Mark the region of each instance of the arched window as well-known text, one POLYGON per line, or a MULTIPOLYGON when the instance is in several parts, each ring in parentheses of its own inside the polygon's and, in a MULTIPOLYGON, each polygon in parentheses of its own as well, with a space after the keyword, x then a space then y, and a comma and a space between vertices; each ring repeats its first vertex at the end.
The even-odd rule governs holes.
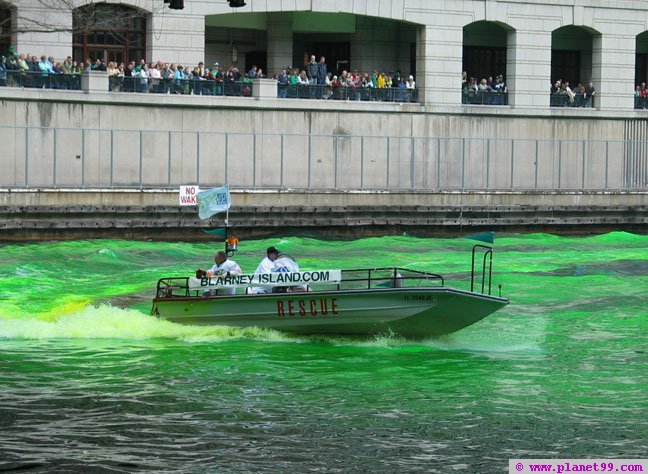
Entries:
POLYGON ((635 79, 635 85, 639 85, 642 83, 648 82, 648 31, 639 34, 636 38, 636 52, 635 79))
POLYGON ((510 27, 499 23, 486 21, 477 21, 464 27, 463 42, 463 58, 462 67, 468 74, 478 80, 499 75, 507 76, 507 40, 510 27))
POLYGON ((121 5, 99 4, 92 4, 75 9, 73 15, 73 58, 78 61, 88 59, 120 62, 137 61, 145 57, 146 46, 145 42, 146 34, 146 13, 134 8, 121 5))
POLYGON ((552 34, 551 77, 552 84, 557 80, 568 81, 572 85, 576 85, 580 82, 586 82, 592 79, 593 47, 593 38, 598 33, 588 28, 570 25, 568 25, 555 30, 552 34))
POLYGON ((6 4, 0 2, 0 55, 7 55, 12 44, 12 23, 13 19, 12 12, 11 8, 6 4))

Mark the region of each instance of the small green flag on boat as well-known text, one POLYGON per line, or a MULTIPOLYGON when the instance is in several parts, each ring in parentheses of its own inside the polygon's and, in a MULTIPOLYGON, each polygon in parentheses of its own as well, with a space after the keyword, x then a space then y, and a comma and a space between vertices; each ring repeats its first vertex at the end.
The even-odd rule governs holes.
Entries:
POLYGON ((468 239, 477 240, 485 243, 494 244, 495 234, 493 231, 486 231, 488 232, 484 232, 467 236, 463 237, 468 239))
POLYGON ((223 241, 227 239, 227 228, 214 228, 216 229, 204 230, 203 228, 203 232, 204 232, 211 235, 222 238, 223 241))

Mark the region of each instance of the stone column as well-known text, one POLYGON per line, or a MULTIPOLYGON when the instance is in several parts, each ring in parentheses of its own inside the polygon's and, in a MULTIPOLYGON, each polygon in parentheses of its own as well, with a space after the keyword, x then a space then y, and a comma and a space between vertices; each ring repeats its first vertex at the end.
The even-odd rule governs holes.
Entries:
POLYGON ((509 104, 519 107, 548 108, 550 104, 551 68, 551 58, 552 36, 551 32, 530 31, 522 29, 508 32, 507 43, 507 62, 506 81, 509 94, 509 104))
MULTIPOLYGON (((619 29, 615 31, 593 37, 592 60, 592 79, 596 92, 594 98, 594 107, 601 110, 612 110, 617 109, 632 110, 634 106, 634 88, 636 35, 630 35, 628 29, 619 29)), ((586 82, 591 78, 581 78, 586 82)))
POLYGON ((267 19, 267 75, 272 75, 279 72, 284 68, 293 65, 293 40, 292 17, 291 13, 269 13, 267 19))
MULTIPOLYGON (((453 17, 443 17, 444 20, 448 20, 448 24, 427 26, 420 27, 417 37, 417 50, 416 57, 417 69, 416 86, 419 91, 419 100, 427 105, 444 106, 456 106, 461 104, 461 81, 463 46, 463 27, 457 24, 453 24, 453 17)), ((459 22, 460 18, 456 18, 455 23, 459 22)))

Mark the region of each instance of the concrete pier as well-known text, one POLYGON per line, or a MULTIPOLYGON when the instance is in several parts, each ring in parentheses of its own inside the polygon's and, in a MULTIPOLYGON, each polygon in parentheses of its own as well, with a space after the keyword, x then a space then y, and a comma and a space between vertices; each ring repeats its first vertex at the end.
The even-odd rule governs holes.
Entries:
MULTIPOLYGON (((591 193, 547 192, 528 193, 498 192, 331 192, 233 190, 232 197, 234 204, 229 213, 229 225, 242 239, 273 235, 309 234, 341 238, 404 233, 413 235, 458 234, 485 229, 512 232, 592 233, 619 230, 648 232, 648 192, 591 193)), ((0 241, 39 241, 56 239, 127 238, 162 240, 214 240, 204 230, 225 225, 223 214, 207 220, 199 220, 196 207, 179 207, 177 190, 6 190, 0 190, 0 241)))

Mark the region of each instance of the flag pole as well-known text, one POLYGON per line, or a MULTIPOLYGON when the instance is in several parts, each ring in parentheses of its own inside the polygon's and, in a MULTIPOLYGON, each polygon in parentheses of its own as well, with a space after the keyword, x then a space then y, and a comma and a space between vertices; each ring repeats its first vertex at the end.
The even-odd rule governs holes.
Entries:
MULTIPOLYGON (((228 206, 226 210, 225 227, 228 228, 229 226, 229 207, 231 206, 228 206)), ((230 196, 229 189, 229 183, 226 184, 227 189, 227 193, 229 197, 230 196)), ((230 199, 231 201, 231 196, 230 199)))

